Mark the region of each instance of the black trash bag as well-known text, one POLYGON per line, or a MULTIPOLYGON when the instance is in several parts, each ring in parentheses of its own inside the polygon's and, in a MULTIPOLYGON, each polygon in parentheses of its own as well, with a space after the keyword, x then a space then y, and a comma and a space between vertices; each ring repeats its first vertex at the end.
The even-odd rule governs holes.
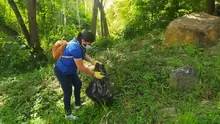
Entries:
POLYGON ((105 77, 102 79, 98 79, 94 77, 90 84, 89 85, 86 89, 86 92, 87 96, 95 102, 101 104, 105 104, 103 103, 107 104, 112 103, 112 98, 113 96, 112 89, 107 79, 108 79, 106 73, 106 71, 104 65, 101 65, 97 63, 95 66, 95 71, 101 72, 105 77))

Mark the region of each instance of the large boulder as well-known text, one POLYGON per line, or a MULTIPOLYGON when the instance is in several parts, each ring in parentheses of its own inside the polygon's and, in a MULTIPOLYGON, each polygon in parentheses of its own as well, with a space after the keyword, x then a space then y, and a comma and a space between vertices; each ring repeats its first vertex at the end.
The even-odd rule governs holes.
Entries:
POLYGON ((203 47, 212 46, 216 45, 218 38, 219 40, 220 34, 220 18, 216 16, 213 16, 203 12, 199 12, 201 13, 193 13, 183 16, 172 21, 168 26, 166 32, 166 45, 170 45, 177 42, 188 43, 194 43, 200 47, 203 47))
POLYGON ((198 70, 194 67, 190 66, 183 66, 185 67, 178 68, 172 71, 172 73, 170 75, 169 84, 170 82, 170 87, 176 89, 183 89, 185 90, 192 89, 197 82, 198 82, 199 76, 198 70))

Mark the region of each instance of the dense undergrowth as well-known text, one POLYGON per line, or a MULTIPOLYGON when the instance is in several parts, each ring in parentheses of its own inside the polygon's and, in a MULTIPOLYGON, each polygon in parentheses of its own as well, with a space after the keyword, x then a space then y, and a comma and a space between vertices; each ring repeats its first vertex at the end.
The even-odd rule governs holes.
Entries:
POLYGON ((95 104, 85 96, 84 91, 92 77, 81 75, 83 81, 82 100, 88 103, 78 110, 74 110, 72 114, 79 116, 79 119, 73 122, 64 118, 62 98, 62 92, 56 79, 53 73, 53 65, 50 64, 40 69, 18 74, 7 76, 1 76, 0 85, 0 115, 0 119, 1 123, 31 123, 36 124, 51 123, 55 124, 68 123, 90 123, 94 124, 101 123, 113 123, 117 124, 124 123, 132 124, 155 123, 168 123, 189 124, 194 123, 198 124, 215 123, 220 123, 220 103, 219 99, 220 79, 220 70, 218 69, 220 65, 220 56, 218 51, 211 52, 207 49, 198 48, 192 45, 179 44, 169 47, 164 46, 164 33, 158 34, 149 34, 144 37, 140 37, 132 40, 114 39, 101 39, 95 43, 93 47, 89 53, 105 64, 107 69, 109 80, 114 87, 114 91, 115 95, 113 104, 109 106, 95 104), (187 91, 170 89, 168 80, 169 76, 173 69, 183 66, 188 65, 195 66, 198 70, 200 75, 200 79, 194 89, 187 91))

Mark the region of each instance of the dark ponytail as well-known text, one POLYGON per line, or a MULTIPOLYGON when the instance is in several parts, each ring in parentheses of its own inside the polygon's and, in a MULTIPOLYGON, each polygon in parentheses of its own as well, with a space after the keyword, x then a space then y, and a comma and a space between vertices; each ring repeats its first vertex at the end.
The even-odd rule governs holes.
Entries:
POLYGON ((77 39, 77 42, 78 40, 81 45, 81 41, 82 37, 83 37, 81 32, 79 32, 76 39, 77 39))

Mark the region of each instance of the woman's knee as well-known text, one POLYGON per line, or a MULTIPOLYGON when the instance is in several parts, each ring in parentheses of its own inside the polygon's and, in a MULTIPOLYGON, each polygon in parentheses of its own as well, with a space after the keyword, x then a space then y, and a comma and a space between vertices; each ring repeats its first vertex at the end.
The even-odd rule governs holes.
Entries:
POLYGON ((82 84, 81 80, 80 79, 77 74, 76 74, 73 81, 73 85, 78 88, 81 88, 82 84))
POLYGON ((64 92, 64 97, 70 98, 72 95, 72 91, 68 91, 70 92, 64 92))

